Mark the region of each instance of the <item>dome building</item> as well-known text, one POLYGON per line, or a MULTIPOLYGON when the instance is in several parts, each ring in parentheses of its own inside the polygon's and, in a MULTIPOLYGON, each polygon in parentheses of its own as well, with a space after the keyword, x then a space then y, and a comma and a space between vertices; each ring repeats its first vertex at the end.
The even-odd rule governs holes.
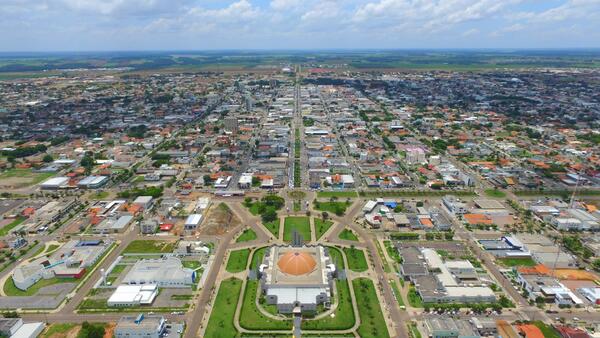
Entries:
POLYGON ((317 306, 322 304, 326 307, 330 306, 333 283, 333 276, 336 269, 330 258, 327 248, 319 246, 272 246, 266 253, 259 270, 261 289, 265 297, 267 304, 276 305, 279 313, 298 313, 313 312, 317 310, 317 306))

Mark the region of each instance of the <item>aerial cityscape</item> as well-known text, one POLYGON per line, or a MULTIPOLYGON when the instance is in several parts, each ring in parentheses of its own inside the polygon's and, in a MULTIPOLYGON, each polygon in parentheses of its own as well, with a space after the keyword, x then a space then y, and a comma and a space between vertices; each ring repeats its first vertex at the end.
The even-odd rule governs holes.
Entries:
MULTIPOLYGON (((553 8, 524 8, 468 0, 471 20, 443 19, 450 25, 515 13, 515 20, 538 21, 504 33, 531 35, 515 38, 515 46, 499 39, 497 48, 478 48, 466 37, 454 48, 432 43, 432 48, 373 48, 358 37, 372 32, 362 20, 353 49, 341 38, 328 48, 319 44, 321 31, 315 33, 315 48, 278 48, 277 44, 249 48, 234 39, 223 50, 217 38, 207 40, 208 47, 161 44, 152 49, 137 45, 139 31, 130 31, 132 48, 119 48, 98 37, 97 49, 77 48, 54 33, 56 20, 40 22, 57 48, 26 44, 26 32, 11 32, 0 25, 5 45, 0 51, 0 337, 21 338, 147 338, 238 337, 569 338, 600 337, 600 51, 584 32, 572 38, 591 48, 565 48, 556 34, 538 45, 533 34, 556 11, 585 21, 600 18, 597 1, 567 1, 553 8)), ((149 1, 64 1, 43 1, 44 7, 12 0, 0 7, 8 22, 15 21, 27 6, 40 19, 62 9, 65 35, 81 17, 86 28, 102 26, 123 17, 141 25, 159 12, 187 27, 191 12, 212 28, 230 11, 239 11, 240 20, 221 26, 231 35, 252 11, 258 19, 293 2, 292 12, 302 15, 301 2, 277 0, 265 5, 241 0, 221 9, 192 7, 185 1, 149 1)), ((426 5, 384 0, 351 7, 327 1, 317 6, 329 18, 370 15, 384 25, 404 10, 427 15, 426 5)), ((308 33, 301 24, 290 40, 308 33)), ((171 28, 178 40, 190 33, 171 28)), ((442 20, 436 9, 428 20, 442 20)), ((315 17, 316 8, 301 16, 315 17)), ((490 29, 481 22, 478 31, 490 29)))

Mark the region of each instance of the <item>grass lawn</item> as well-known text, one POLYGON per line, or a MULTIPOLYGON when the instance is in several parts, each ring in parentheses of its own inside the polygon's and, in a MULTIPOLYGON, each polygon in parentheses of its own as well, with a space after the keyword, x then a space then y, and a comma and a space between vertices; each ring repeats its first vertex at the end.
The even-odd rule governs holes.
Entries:
POLYGON ((399 253, 393 245, 391 241, 387 240, 383 242, 384 243, 386 250, 389 256, 397 263, 401 263, 403 261, 402 260, 399 253))
POLYGON ((236 242, 244 242, 253 240, 257 238, 257 236, 254 230, 250 229, 245 229, 242 233, 237 239, 236 242))
POLYGON ((280 222, 279 218, 276 220, 271 222, 265 223, 262 225, 268 230, 276 237, 280 236, 279 235, 280 222))
POLYGON ((262 314, 257 307, 255 301, 257 296, 257 292, 259 284, 259 280, 247 280, 246 289, 240 314, 239 323, 241 327, 250 330, 290 330, 292 327, 292 320, 278 320, 267 317, 262 314))
POLYGON ((412 284, 409 288, 408 296, 408 300, 411 307, 417 308, 421 308, 423 307, 423 303, 421 298, 416 291, 415 287, 412 284))
POLYGON ((319 240, 328 229, 333 225, 332 221, 325 220, 325 221, 320 218, 314 218, 314 222, 316 234, 316 239, 319 240))
POLYGON ((397 301, 400 306, 405 306, 404 302, 401 295, 400 288, 399 290, 397 283, 394 281, 396 280, 389 280, 390 285, 391 285, 394 292, 394 295, 397 301))
POLYGON ((199 261, 195 261, 193 260, 191 261, 182 261, 182 265, 186 268, 188 268, 194 270, 195 270, 201 267, 201 263, 199 261))
POLYGON ((123 253, 171 253, 174 249, 175 245, 174 241, 145 240, 134 240, 126 247, 123 253))
POLYGON ((20 290, 16 287, 12 278, 7 278, 3 287, 4 293, 8 296, 32 296, 36 294, 43 287, 61 283, 78 283, 81 279, 69 278, 61 278, 41 279, 30 287, 25 291, 20 290))
POLYGON ((0 230, 0 236, 4 236, 6 235, 13 229, 22 223, 27 219, 24 217, 18 216, 20 217, 18 217, 10 223, 9 223, 2 228, 0 230))
POLYGON ((561 335, 555 330, 550 326, 549 326, 541 321, 534 321, 533 324, 534 325, 539 328, 542 332, 545 338, 561 338, 561 335))
POLYGON ((499 198, 503 198, 506 197, 506 193, 500 190, 496 189, 487 189, 483 192, 489 197, 499 198))
POLYGON ((47 327, 46 330, 41 333, 40 338, 47 338, 52 337, 59 334, 64 334, 64 337, 66 337, 66 333, 75 327, 79 325, 78 324, 70 323, 54 323, 47 327))
POLYGON ((204 337, 209 338, 232 337, 236 337, 238 333, 233 323, 235 311, 242 286, 242 281, 235 278, 231 278, 226 280, 222 281, 208 322, 204 337))
POLYGON ((250 268, 254 270, 255 269, 260 265, 263 260, 265 253, 268 248, 267 247, 263 247, 261 248, 256 250, 253 255, 252 258, 252 260, 250 264, 250 268))
POLYGON ((329 198, 333 197, 342 198, 356 198, 358 195, 356 191, 320 191, 316 194, 318 198, 329 198))
POLYGON ((364 253, 362 249, 352 248, 343 248, 344 252, 346 255, 348 263, 350 269, 357 272, 362 272, 368 270, 368 265, 364 253))
POLYGON ((422 338, 421 334, 418 329, 415 323, 413 322, 411 322, 408 324, 409 332, 412 338, 422 338))
POLYGON ((520 266, 527 266, 531 267, 536 265, 536 262, 532 259, 528 257, 524 257, 526 258, 502 258, 498 259, 498 262, 505 266, 509 267, 520 266))
POLYGON ((328 249, 329 254, 332 260, 333 264, 335 264, 337 269, 344 269, 345 267, 344 261, 343 258, 341 251, 337 248, 333 247, 329 246, 331 247, 327 247, 328 249))
POLYGON ((357 332, 360 337, 376 337, 380 338, 389 337, 386 324, 380 305, 373 282, 369 279, 365 278, 357 278, 352 281, 361 322, 357 332))
POLYGON ((332 201, 324 202, 314 201, 314 206, 316 210, 329 212, 337 215, 340 216, 344 214, 346 210, 351 204, 352 203, 347 203, 346 201, 340 202, 339 201, 331 202, 332 201))
POLYGON ((237 250, 231 252, 227 263, 226 270, 229 272, 234 273, 243 271, 246 269, 248 258, 250 251, 249 249, 243 249, 237 250))
POLYGON ((99 191, 101 192, 92 193, 89 197, 94 200, 100 200, 105 199, 109 196, 109 192, 107 191, 99 191))
POLYGON ((354 241, 358 241, 358 238, 351 229, 345 229, 339 234, 339 238, 343 240, 354 241))
POLYGON ((383 265, 384 271, 387 273, 391 272, 391 269, 382 249, 379 241, 377 239, 375 242, 378 253, 379 256, 383 265))
POLYGON ((18 178, 27 179, 30 181, 26 182, 22 181, 15 186, 24 187, 34 185, 46 180, 55 175, 55 173, 36 173, 29 169, 18 169, 14 168, 0 173, 0 181, 4 179, 18 178))
POLYGON ((342 330, 351 328, 355 324, 355 319, 352 304, 348 282, 347 280, 342 281, 337 279, 336 282, 338 307, 334 313, 334 317, 329 316, 316 320, 306 320, 302 322, 302 329, 307 330, 342 330))
POLYGON ((305 242, 307 242, 311 240, 310 222, 309 217, 301 216, 294 217, 286 217, 284 223, 284 241, 291 241, 294 230, 296 230, 302 237, 305 242))

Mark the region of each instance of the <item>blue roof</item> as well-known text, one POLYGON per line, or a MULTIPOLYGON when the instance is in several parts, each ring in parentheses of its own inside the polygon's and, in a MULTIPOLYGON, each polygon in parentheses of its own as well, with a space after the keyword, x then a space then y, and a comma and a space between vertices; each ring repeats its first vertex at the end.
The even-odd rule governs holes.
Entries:
POLYGON ((397 203, 395 202, 385 202, 384 205, 389 208, 395 208, 397 205, 397 203))

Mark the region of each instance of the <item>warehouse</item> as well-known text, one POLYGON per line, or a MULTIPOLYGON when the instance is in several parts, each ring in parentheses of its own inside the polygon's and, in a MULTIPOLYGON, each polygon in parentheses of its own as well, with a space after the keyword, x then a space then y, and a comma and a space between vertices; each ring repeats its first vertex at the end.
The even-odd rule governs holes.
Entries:
POLYGON ((164 259, 144 259, 137 261, 127 274, 123 280, 124 284, 134 285, 155 284, 161 287, 177 288, 180 287, 188 287, 194 283, 196 279, 196 272, 183 266, 180 259, 175 257, 169 257, 164 259))
POLYGON ((96 189, 101 187, 105 185, 108 181, 108 177, 106 176, 89 176, 85 178, 78 182, 77 186, 80 188, 85 189, 96 189))
POLYGON ((55 190, 63 188, 68 186, 69 181, 69 177, 55 177, 47 180, 40 184, 40 188, 46 190, 55 190))
POLYGON ((145 285, 119 285, 107 302, 107 305, 111 307, 130 307, 142 305, 151 305, 158 294, 158 286, 155 284, 147 284, 145 285))

